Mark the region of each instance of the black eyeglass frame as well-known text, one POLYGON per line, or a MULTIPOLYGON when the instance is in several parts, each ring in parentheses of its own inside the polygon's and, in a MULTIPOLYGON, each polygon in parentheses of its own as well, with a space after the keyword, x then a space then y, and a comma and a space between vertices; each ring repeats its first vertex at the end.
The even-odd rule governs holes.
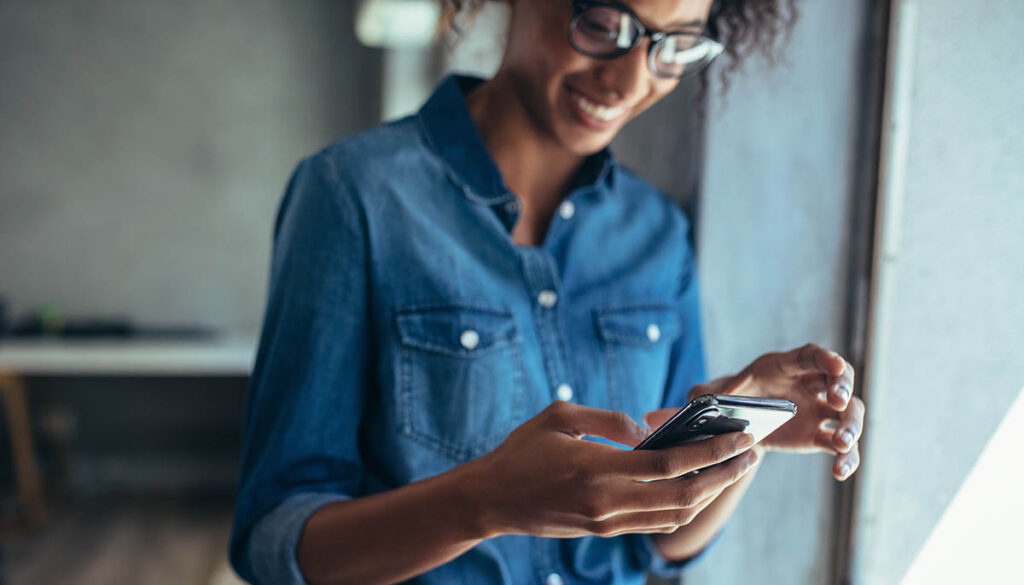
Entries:
POLYGON ((649 71, 657 77, 665 79, 681 79, 696 73, 702 69, 722 51, 723 47, 720 43, 702 34, 682 31, 660 31, 648 28, 628 6, 619 3, 596 0, 570 0, 574 13, 570 22, 568 35, 570 44, 577 52, 594 59, 609 60, 620 57, 634 50, 642 41, 646 37, 651 39, 647 52, 647 62, 649 71), (581 48, 575 41, 573 37, 582 15, 589 9, 601 7, 616 10, 628 16, 637 28, 639 33, 629 47, 624 47, 610 53, 594 53, 581 48), (687 36, 697 38, 706 43, 710 43, 715 54, 696 70, 686 67, 680 76, 666 76, 659 74, 653 62, 655 48, 667 38, 672 36, 687 36))

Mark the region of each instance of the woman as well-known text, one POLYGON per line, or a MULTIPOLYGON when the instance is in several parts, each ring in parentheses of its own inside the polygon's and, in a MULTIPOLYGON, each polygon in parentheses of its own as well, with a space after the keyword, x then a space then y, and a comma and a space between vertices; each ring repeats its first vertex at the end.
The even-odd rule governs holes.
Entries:
POLYGON ((701 30, 725 42, 775 28, 778 14, 773 0, 635 0, 607 3, 560 0, 513 0, 504 61, 490 81, 451 76, 440 85, 419 113, 339 142, 300 163, 288 186, 277 218, 269 300, 248 402, 245 444, 231 553, 238 573, 255 583, 387 583, 416 578, 422 583, 642 583, 647 572, 674 574, 709 545, 737 504, 767 450, 834 452, 833 475, 844 480, 856 469, 864 408, 853 392, 853 370, 839 355, 815 345, 760 357, 736 375, 704 383, 696 276, 686 217, 647 183, 616 162, 606 147, 624 123, 675 89, 680 77, 698 71, 720 50, 701 30), (626 450, 646 436, 638 418, 654 427, 692 396, 709 392, 785 397, 799 404, 798 416, 755 448, 742 432, 657 452, 626 450))

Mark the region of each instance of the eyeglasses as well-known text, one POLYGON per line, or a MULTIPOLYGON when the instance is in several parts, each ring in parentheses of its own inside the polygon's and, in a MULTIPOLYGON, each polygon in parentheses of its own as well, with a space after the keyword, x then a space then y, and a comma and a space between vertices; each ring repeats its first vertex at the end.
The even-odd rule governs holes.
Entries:
POLYGON ((721 44, 700 34, 684 32, 669 32, 653 31, 644 26, 629 8, 618 3, 584 0, 572 0, 574 15, 569 26, 569 40, 574 49, 586 56, 597 59, 613 59, 628 53, 646 37, 650 38, 647 63, 651 73, 659 78, 678 79, 688 77, 700 71, 725 49, 721 44))

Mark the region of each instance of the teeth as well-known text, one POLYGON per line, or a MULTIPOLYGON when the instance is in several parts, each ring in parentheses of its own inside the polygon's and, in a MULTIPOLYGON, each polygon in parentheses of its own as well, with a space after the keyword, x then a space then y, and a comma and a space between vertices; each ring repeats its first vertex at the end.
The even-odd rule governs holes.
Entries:
POLYGON ((622 115, 624 111, 624 107, 618 107, 610 108, 590 101, 580 95, 573 92, 573 96, 574 100, 584 112, 601 121, 610 121, 622 115))

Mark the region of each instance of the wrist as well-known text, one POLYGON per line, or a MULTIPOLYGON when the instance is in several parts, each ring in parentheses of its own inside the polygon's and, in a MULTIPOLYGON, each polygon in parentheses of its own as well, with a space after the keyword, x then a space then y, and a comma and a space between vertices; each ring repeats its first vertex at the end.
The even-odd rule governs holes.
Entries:
POLYGON ((467 537, 474 539, 481 540, 496 537, 506 532, 501 527, 500 516, 497 512, 497 502, 493 500, 494 490, 485 485, 486 473, 478 459, 456 467, 444 474, 450 486, 451 501, 456 502, 455 508, 460 516, 459 523, 467 528, 467 537))

